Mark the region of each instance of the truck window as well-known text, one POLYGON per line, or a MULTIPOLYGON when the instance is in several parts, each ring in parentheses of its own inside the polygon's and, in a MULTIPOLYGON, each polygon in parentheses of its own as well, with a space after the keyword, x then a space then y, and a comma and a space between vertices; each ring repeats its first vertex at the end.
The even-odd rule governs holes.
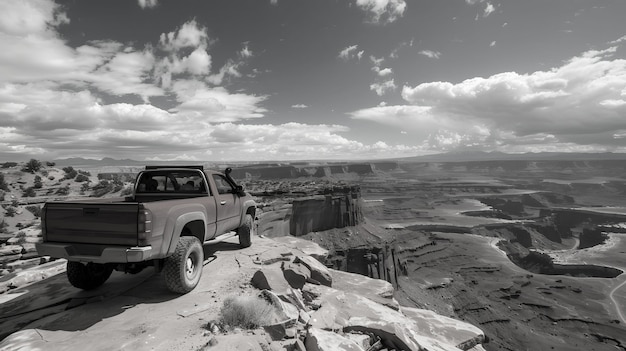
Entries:
POLYGON ((142 177, 138 184, 137 191, 139 193, 158 193, 162 192, 171 193, 186 193, 207 194, 207 189, 203 178, 198 172, 188 171, 161 171, 159 172, 146 172, 142 177))
POLYGON ((218 174, 213 174, 213 178, 217 188, 218 193, 221 194, 233 193, 233 189, 232 187, 225 178, 225 177, 218 174))

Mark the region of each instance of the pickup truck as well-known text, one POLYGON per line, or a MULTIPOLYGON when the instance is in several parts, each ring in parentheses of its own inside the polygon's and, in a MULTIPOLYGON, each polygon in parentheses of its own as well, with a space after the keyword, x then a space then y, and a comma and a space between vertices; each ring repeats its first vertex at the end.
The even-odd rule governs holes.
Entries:
POLYGON ((148 166, 137 175, 132 196, 106 199, 91 199, 63 202, 47 202, 42 209, 42 231, 43 241, 36 246, 39 255, 67 259, 67 278, 73 286, 86 290, 94 289, 105 283, 114 270, 130 273, 136 273, 152 265, 162 276, 168 289, 177 293, 187 293, 195 288, 201 277, 204 258, 203 243, 219 241, 237 234, 240 247, 249 247, 255 231, 256 203, 230 176, 231 169, 227 168, 224 173, 206 170, 202 166, 170 167, 148 166))

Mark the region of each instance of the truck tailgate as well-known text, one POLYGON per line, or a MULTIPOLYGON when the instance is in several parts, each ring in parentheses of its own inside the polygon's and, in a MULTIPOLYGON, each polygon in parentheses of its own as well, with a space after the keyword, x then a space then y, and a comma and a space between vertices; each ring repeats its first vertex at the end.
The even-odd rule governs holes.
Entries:
POLYGON ((52 242, 63 242, 95 244, 136 246, 138 242, 138 215, 139 203, 99 203, 93 204, 76 202, 74 203, 47 203, 44 209, 45 241, 52 242))

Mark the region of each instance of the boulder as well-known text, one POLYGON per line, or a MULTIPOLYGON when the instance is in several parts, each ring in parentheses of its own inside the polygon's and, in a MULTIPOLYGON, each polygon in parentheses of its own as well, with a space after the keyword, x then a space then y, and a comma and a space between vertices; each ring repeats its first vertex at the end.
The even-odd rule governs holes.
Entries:
POLYGON ((21 254, 24 248, 20 245, 6 245, 1 247, 0 248, 0 256, 7 256, 12 255, 21 254))
POLYGON ((261 290, 270 290, 280 294, 287 293, 292 289, 285 279, 282 270, 277 266, 272 267, 268 267, 259 270, 255 272, 251 280, 252 285, 257 288, 261 290))
POLYGON ((271 238, 275 241, 284 244, 289 247, 297 249, 305 254, 313 257, 321 261, 325 260, 328 256, 328 251, 312 241, 306 240, 291 236, 284 236, 282 237, 271 238))
POLYGON ((358 294, 336 290, 332 288, 325 287, 324 291, 319 297, 322 306, 311 314, 310 326, 328 330, 342 330, 346 332, 355 331, 373 334, 381 338, 383 344, 388 348, 419 351, 417 350, 444 351, 459 350, 456 346, 450 343, 432 338, 429 330, 420 330, 419 326, 410 318, 397 311, 384 306, 358 294))
POLYGON ((429 310, 405 307, 401 307, 400 310, 404 315, 412 319, 416 324, 420 331, 427 331, 435 339, 453 344, 460 349, 464 350, 468 350, 479 344, 482 344, 485 340, 485 336, 482 330, 468 323, 444 316, 438 314, 429 310))
POLYGON ((305 341, 306 351, 338 351, 342 350, 351 351, 365 351, 356 342, 337 333, 316 328, 309 328, 305 341))
POLYGON ((255 264, 264 265, 264 266, 269 265, 280 262, 291 261, 293 254, 288 248, 280 247, 276 247, 269 250, 264 251, 253 257, 253 261, 255 264))
POLYGON ((292 326, 299 318, 299 311, 297 307, 290 303, 281 300, 279 296, 271 291, 267 290, 264 290, 259 293, 259 296, 275 307, 278 318, 278 322, 285 323, 289 326, 292 326))
POLYGON ((301 263, 309 269, 311 273, 311 278, 316 281, 323 285, 328 286, 332 286, 332 276, 328 268, 316 259, 310 256, 297 256, 294 261, 294 263, 301 263))
POLYGON ((354 292, 398 311, 399 307, 398 302, 393 298, 394 288, 390 283, 384 280, 371 278, 358 274, 346 272, 330 269, 334 283, 334 288, 340 290, 354 292))
POLYGON ((348 333, 343 336, 353 341, 362 348, 362 349, 367 350, 369 349, 372 343, 371 337, 369 335, 363 334, 348 333))
POLYGON ((306 266, 298 264, 292 263, 283 263, 282 268, 284 277, 291 287, 295 289, 301 289, 307 281, 311 280, 311 272, 306 266))
POLYGON ((22 256, 22 254, 9 254, 11 255, 6 255, 0 256, 0 265, 19 260, 22 256))

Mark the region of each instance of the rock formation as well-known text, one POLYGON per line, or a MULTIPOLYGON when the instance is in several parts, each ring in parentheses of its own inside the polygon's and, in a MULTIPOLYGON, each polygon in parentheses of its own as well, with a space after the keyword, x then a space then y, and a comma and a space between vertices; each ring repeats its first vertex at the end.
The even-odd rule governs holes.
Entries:
POLYGON ((311 232, 356 225, 362 221, 363 217, 361 210, 360 195, 360 189, 357 185, 351 187, 335 188, 327 194, 322 196, 316 196, 294 200, 292 206, 292 214, 290 220, 290 234, 296 236, 304 235, 311 232))
MULTIPOLYGON (((264 252, 264 262, 274 262, 265 265, 254 274, 253 284, 258 288, 272 291, 279 297, 281 309, 291 316, 291 322, 283 323, 284 328, 296 328, 295 335, 304 335, 303 342, 307 351, 354 350, 386 349, 391 350, 467 350, 485 342, 484 332, 472 325, 426 310, 399 306, 393 297, 393 288, 389 282, 356 274, 329 269, 311 256, 299 255, 292 260, 279 263, 285 256, 284 252, 275 251, 276 260, 271 260, 272 253, 264 252), (282 276, 284 280, 279 282, 274 278, 282 276), (310 272, 301 276, 294 272, 310 272), (302 276, 306 276, 306 282, 302 284, 302 276), (286 284, 290 285, 291 289, 285 289, 286 284)), ((283 338, 286 332, 273 333, 277 339, 283 338)), ((265 327, 274 330, 281 328, 274 325, 265 327)))

